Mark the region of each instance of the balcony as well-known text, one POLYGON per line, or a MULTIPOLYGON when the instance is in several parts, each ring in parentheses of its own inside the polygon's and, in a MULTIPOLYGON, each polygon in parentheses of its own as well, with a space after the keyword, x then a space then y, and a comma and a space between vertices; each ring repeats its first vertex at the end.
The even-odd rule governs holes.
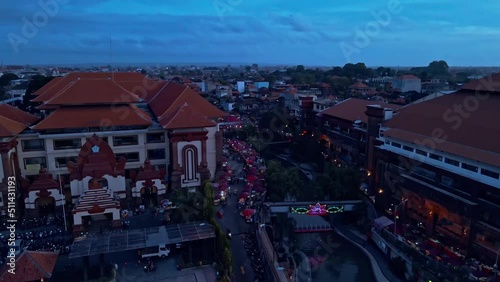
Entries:
POLYGON ((451 211, 457 213, 461 215, 471 215, 473 211, 475 211, 478 205, 476 203, 457 195, 413 177, 406 174, 401 174, 401 178, 403 181, 402 185, 404 188, 416 193, 424 197, 434 201, 446 207, 451 211))

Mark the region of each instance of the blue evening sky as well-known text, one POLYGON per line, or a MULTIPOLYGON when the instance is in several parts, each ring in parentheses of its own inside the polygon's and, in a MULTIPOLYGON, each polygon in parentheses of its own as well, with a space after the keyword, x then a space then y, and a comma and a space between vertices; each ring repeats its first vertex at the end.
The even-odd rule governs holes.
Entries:
POLYGON ((452 66, 500 66, 500 1, 496 0, 360 0, 352 1, 340 0, 97 0, 3 0, 0 6, 0 59, 5 64, 32 64, 131 63, 171 64, 180 63, 244 63, 331 66, 364 61, 369 66, 413 66, 426 65, 433 60, 445 60, 452 66), (41 8, 41 3, 59 3, 51 10, 41 8), (373 15, 381 11, 391 17, 377 20, 373 15), (368 25, 368 36, 364 31, 368 25))

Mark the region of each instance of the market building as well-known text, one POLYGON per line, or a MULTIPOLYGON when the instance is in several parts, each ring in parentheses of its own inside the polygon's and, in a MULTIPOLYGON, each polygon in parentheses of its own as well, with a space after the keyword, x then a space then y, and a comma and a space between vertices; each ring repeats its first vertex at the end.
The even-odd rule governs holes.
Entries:
POLYGON ((500 74, 495 74, 489 77, 473 81, 465 85, 457 92, 401 108, 391 119, 384 121, 384 108, 374 106, 367 106, 369 138, 378 138, 367 149, 373 153, 368 158, 367 169, 371 179, 371 185, 375 188, 375 204, 389 215, 397 217, 398 230, 403 223, 415 223, 421 225, 428 236, 439 234, 470 255, 495 259, 500 245, 500 218, 497 216, 500 212, 500 128, 496 122, 500 105, 500 74))
POLYGON ((9 116, 3 117, 7 111, 0 110, 0 132, 2 152, 1 171, 4 182, 9 175, 16 175, 25 211, 34 216, 42 216, 61 207, 65 204, 72 207, 75 225, 80 225, 84 216, 106 215, 114 220, 119 220, 119 210, 131 203, 153 205, 159 202, 168 189, 185 189, 192 192, 206 180, 213 178, 217 167, 222 163, 222 136, 218 131, 217 120, 227 115, 204 99, 187 86, 165 81, 153 81, 138 73, 70 73, 64 77, 53 80, 37 91, 32 102, 42 111, 43 119, 8 106, 9 116))

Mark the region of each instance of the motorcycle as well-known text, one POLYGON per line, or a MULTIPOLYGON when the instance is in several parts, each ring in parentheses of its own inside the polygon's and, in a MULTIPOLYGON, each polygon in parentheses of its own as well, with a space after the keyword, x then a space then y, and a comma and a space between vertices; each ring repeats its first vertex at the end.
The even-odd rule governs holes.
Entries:
POLYGON ((147 265, 145 265, 143 269, 144 269, 144 272, 152 272, 156 270, 156 265, 152 262, 148 263, 147 265))
POLYGON ((231 239, 232 235, 230 230, 228 228, 227 231, 227 235, 228 239, 231 239))

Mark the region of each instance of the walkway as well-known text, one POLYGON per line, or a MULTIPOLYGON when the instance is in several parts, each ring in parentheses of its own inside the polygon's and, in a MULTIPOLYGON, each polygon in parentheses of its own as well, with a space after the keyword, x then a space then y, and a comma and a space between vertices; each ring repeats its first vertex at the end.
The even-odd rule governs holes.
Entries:
POLYGON ((401 282, 402 280, 395 276, 392 272, 386 257, 384 257, 376 247, 371 244, 367 244, 366 238, 362 238, 363 235, 359 234, 355 234, 345 226, 341 224, 337 223, 334 228, 335 232, 344 238, 348 240, 359 248, 365 253, 371 262, 372 268, 375 278, 379 282, 401 282))

